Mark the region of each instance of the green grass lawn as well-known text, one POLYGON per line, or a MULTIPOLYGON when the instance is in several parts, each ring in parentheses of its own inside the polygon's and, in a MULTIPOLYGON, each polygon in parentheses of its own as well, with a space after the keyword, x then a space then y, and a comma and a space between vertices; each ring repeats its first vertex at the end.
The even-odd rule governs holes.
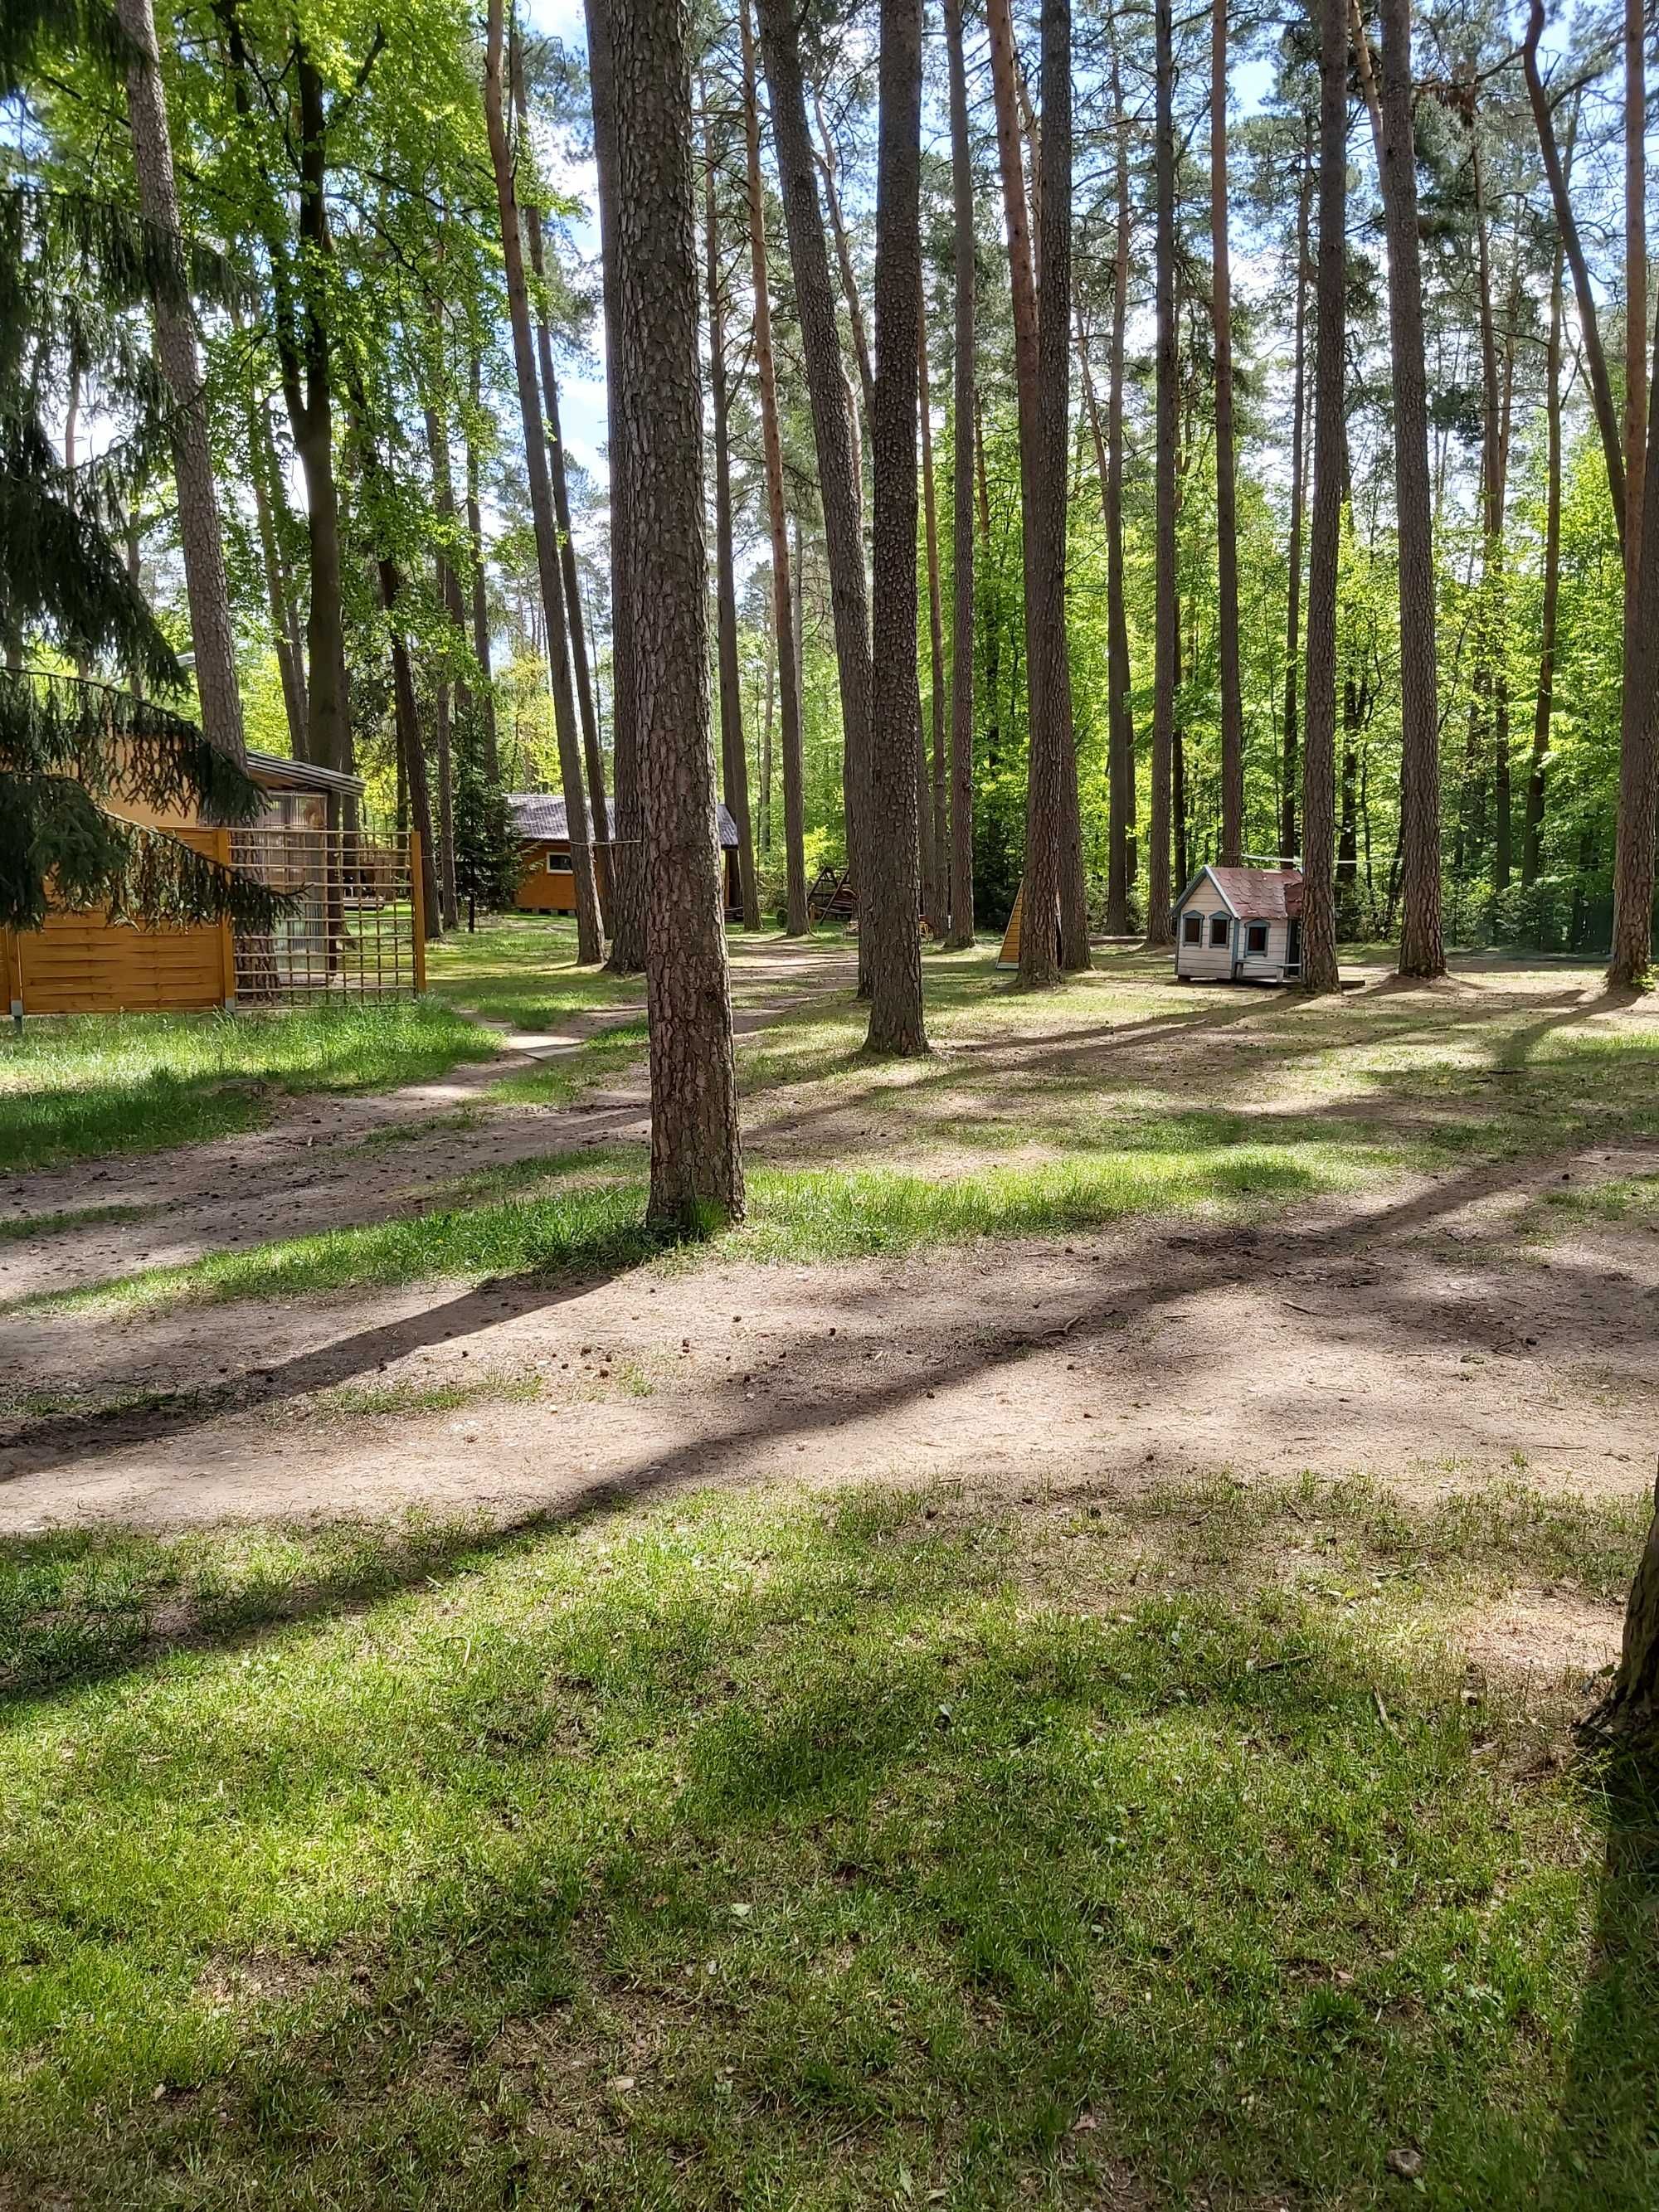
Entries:
POLYGON ((758 1503, 700 1498, 500 1539, 471 1528, 42 1538, 0 1551, 0 1662, 10 1686, 0 1763, 0 2163, 9 2202, 94 2208, 858 2207, 1267 2206, 1652 2207, 1659 2181, 1659 1924, 1625 1803, 1552 1756, 1582 1686, 1469 1674, 1457 1638, 1468 1612, 1543 1577, 1611 1595, 1636 1553, 1634 1516, 1503 1495, 1410 1515, 1361 1486, 1212 1487, 992 1512, 945 1492, 758 1503))
POLYGON ((643 977, 617 978, 601 968, 577 968, 574 921, 554 916, 504 915, 489 917, 473 933, 462 929, 428 947, 428 989, 445 1000, 530 1030, 550 1030, 582 1013, 644 1005, 643 977))
POLYGON ((22 1037, 0 1036, 0 1172, 207 1139, 259 1125, 266 1116, 268 1093, 378 1091, 437 1078, 461 1061, 489 1058, 495 1041, 447 1006, 431 1000, 390 1000, 262 1014, 130 1015, 40 1018, 27 1024, 22 1037))

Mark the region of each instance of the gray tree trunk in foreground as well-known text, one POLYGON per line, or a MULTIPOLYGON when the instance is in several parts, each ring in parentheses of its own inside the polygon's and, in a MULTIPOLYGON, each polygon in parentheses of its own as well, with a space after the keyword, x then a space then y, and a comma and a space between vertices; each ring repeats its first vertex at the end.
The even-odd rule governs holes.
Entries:
POLYGON ((653 1116, 648 1220, 664 1229, 688 1234, 743 1215, 744 1192, 709 726, 702 429, 690 61, 690 10, 685 0, 622 0, 609 11, 617 157, 616 295, 620 314, 610 335, 622 368, 623 434, 615 454, 633 520, 630 574, 639 775, 643 814, 647 971, 653 1116))

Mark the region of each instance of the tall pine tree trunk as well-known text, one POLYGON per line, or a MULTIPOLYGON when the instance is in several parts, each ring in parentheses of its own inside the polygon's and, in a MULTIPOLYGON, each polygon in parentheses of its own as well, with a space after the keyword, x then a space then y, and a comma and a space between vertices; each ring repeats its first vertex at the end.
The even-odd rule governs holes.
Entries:
POLYGON ((525 453, 574 890, 579 963, 596 963, 604 957, 604 937, 593 860, 568 648, 568 617, 550 478, 511 150, 507 137, 503 99, 503 0, 489 0, 484 81, 484 106, 495 179, 525 453))
POLYGON ((1561 371, 1564 251, 1558 242, 1553 262, 1546 368, 1547 459, 1546 518, 1539 661, 1531 762, 1526 800, 1522 861, 1522 882, 1528 887, 1537 880, 1540 869, 1553 720, 1554 659, 1559 594, 1562 477, 1562 432, 1561 371))
MULTIPOLYGON (((616 975, 632 975, 645 967, 646 895, 639 761, 635 659, 633 643, 634 568, 638 556, 628 471, 613 467, 611 483, 611 712, 613 796, 611 811, 612 938, 608 967, 616 975)), ((612 8, 609 0, 586 0, 586 11, 601 247, 602 289, 605 328, 614 331, 620 325, 617 259, 619 167, 611 49, 612 8)), ((629 364, 624 360, 607 362, 606 387, 609 451, 620 453, 629 403, 623 387, 629 364)))
POLYGON ((920 210, 921 51, 921 0, 881 0, 875 302, 876 365, 872 414, 874 612, 868 878, 860 887, 863 925, 870 935, 871 1007, 867 1045, 874 1052, 908 1054, 926 1051, 918 915, 917 769, 921 744, 917 683, 917 379, 921 292, 920 210))
POLYGON ((974 483, 974 394, 975 272, 973 179, 963 35, 962 0, 945 0, 951 143, 955 291, 954 374, 951 417, 953 581, 951 642, 951 945, 960 949, 972 945, 975 933, 973 854, 975 581, 974 483))
POLYGON ((1222 752, 1220 858, 1224 865, 1238 865, 1243 850, 1243 726, 1239 655, 1238 584, 1227 168, 1227 0, 1212 0, 1211 191, 1218 552, 1218 599, 1222 752))
POLYGON ((1282 775, 1279 857, 1286 866, 1294 862, 1299 851, 1297 801, 1300 782, 1300 697, 1302 687, 1302 629, 1301 615, 1306 449, 1305 422, 1307 382, 1306 307, 1312 169, 1305 155, 1299 167, 1296 249, 1286 644, 1282 737, 1282 775))
POLYGON ((936 942, 945 941, 945 919, 952 897, 947 801, 943 625, 936 489, 933 464, 925 302, 919 291, 918 380, 925 550, 928 587, 931 749, 931 790, 925 795, 931 829, 933 899, 925 908, 936 942))
MULTIPOLYGON (((809 927, 805 858, 804 750, 782 456, 772 335, 753 40, 748 0, 739 0, 744 82, 748 216, 754 301, 753 319, 772 562, 772 590, 784 803, 787 935, 803 936, 809 927)), ((765 813, 769 854, 772 823, 769 775, 765 813)))
POLYGON ((709 730, 702 425, 687 0, 620 0, 608 10, 616 155, 616 290, 619 315, 608 337, 622 370, 623 434, 613 459, 626 479, 629 509, 643 525, 629 550, 639 777, 643 812, 647 969, 653 1117, 648 1221, 683 1235, 743 1215, 744 1190, 709 730))
MULTIPOLYGON (((1642 529, 1639 569, 1625 635, 1619 807, 1614 865, 1614 908, 1609 981, 1616 987, 1646 984, 1651 974, 1656 838, 1659 835, 1659 526, 1642 529)), ((1656 327, 1644 472, 1649 483, 1659 482, 1659 327, 1656 327)))
POLYGON ((1112 27, 1111 97, 1118 120, 1114 139, 1116 198, 1113 302, 1108 388, 1106 500, 1108 635, 1109 836, 1107 931, 1121 936, 1130 930, 1129 898, 1138 875, 1136 764, 1126 603, 1122 512, 1125 356, 1131 222, 1127 118, 1122 102, 1115 13, 1112 27))
POLYGON ((715 489, 715 547, 718 686, 722 781, 726 802, 738 832, 740 893, 745 928, 757 932, 761 920, 749 803, 746 742, 743 726, 738 655, 725 328, 725 289, 720 263, 715 166, 705 89, 702 103, 706 270, 715 489))
POLYGON ((1348 45, 1346 0, 1320 0, 1321 106, 1314 495, 1311 531, 1306 670, 1301 981, 1310 993, 1339 988, 1335 920, 1335 825, 1336 624, 1344 466, 1344 349, 1348 45))
POLYGON ((1176 592, 1176 481, 1178 404, 1174 258, 1175 145, 1173 116, 1173 39, 1171 0, 1154 0, 1156 58, 1155 121, 1156 217, 1155 282, 1157 307, 1155 514, 1156 609, 1151 849, 1146 935, 1148 945, 1162 948, 1171 942, 1170 817, 1176 689, 1179 646, 1176 592))
POLYGON ((118 16, 131 44, 125 83, 140 208, 151 229, 163 236, 176 263, 177 287, 154 299, 157 353, 173 398, 171 427, 178 507, 198 695, 204 732, 216 748, 240 763, 245 759, 243 722, 216 493, 195 338, 184 296, 185 270, 172 149, 150 0, 118 0, 118 16))
MULTIPOLYGON (((827 247, 817 196, 799 47, 796 0, 756 0, 812 419, 825 534, 845 750, 848 854, 862 911, 866 890, 867 780, 872 726, 872 645, 860 512, 860 489, 853 422, 849 415, 827 247)), ((869 960, 862 922, 860 935, 860 988, 867 994, 869 960)))
MULTIPOLYGON (((592 841, 596 848, 611 843, 595 700, 583 615, 560 414, 558 386, 544 297, 546 276, 541 211, 532 200, 522 210, 532 275, 537 286, 534 331, 544 414, 548 467, 557 532, 572 672, 581 735, 592 841)), ((509 37, 509 70, 521 139, 527 128, 528 107, 516 22, 509 37)), ((603 926, 611 927, 612 900, 605 873, 595 867, 603 926)))
POLYGON ((393 707, 397 747, 413 827, 420 836, 422 907, 428 934, 440 935, 444 927, 427 764, 403 618, 403 580, 398 565, 390 556, 378 556, 375 564, 378 589, 389 633, 393 674, 393 707))
POLYGON ((471 359, 471 412, 465 423, 465 488, 467 529, 471 557, 471 624, 473 649, 482 678, 481 706, 482 764, 484 781, 493 788, 500 780, 499 746, 493 674, 477 456, 473 428, 479 408, 481 364, 476 350, 471 359))
POLYGON ((1401 628, 1402 916, 1399 969, 1402 975, 1431 978, 1445 972, 1441 913, 1438 718, 1435 599, 1422 292, 1417 204, 1409 0, 1382 0, 1381 106, 1384 127, 1382 184, 1389 266, 1389 318, 1394 389, 1401 628))

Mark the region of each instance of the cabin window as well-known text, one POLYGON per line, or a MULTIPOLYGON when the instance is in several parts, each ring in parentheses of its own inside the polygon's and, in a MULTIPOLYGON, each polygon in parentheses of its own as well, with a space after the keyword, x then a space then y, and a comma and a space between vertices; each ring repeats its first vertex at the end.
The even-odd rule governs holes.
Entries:
POLYGON ((1202 918, 1195 914, 1189 914, 1182 918, 1182 943, 1193 947, 1200 945, 1202 938, 1202 918))
POLYGON ((550 873, 570 874, 574 872, 570 854, 568 850, 562 852, 554 851, 549 853, 546 861, 546 871, 550 873))
POLYGON ((1224 948, 1228 943, 1229 933, 1228 917, 1224 915, 1216 915, 1210 917, 1209 940, 1212 948, 1224 948))
POLYGON ((1253 922, 1247 927, 1246 950, 1248 955, 1265 955, 1268 951, 1269 931, 1268 925, 1264 922, 1253 922))

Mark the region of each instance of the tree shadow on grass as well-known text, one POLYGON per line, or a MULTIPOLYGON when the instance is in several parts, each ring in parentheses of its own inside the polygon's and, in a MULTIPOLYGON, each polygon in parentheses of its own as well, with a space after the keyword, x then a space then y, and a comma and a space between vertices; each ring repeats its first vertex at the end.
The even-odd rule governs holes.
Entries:
POLYGON ((1540 2202, 1553 2207, 1626 2207, 1642 2212, 1659 2200, 1659 1765, 1620 1758, 1605 1770, 1607 1842, 1590 1958, 1556 2137, 1540 2189, 1540 2202))

